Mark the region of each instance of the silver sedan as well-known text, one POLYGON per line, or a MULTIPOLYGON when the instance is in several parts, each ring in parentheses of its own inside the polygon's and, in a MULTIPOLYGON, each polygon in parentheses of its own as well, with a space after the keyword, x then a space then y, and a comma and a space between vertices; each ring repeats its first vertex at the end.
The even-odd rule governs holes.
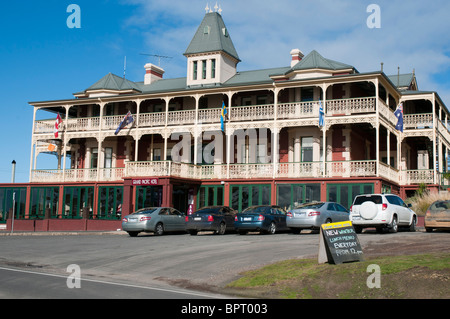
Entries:
POLYGON ((314 230, 319 229, 322 224, 327 223, 346 221, 349 220, 349 212, 346 208, 339 204, 334 202, 318 202, 314 203, 310 203, 301 205, 291 210, 287 214, 287 225, 294 233, 300 233, 302 229, 312 229, 314 230))
POLYGON ((165 207, 154 207, 148 208, 141 209, 127 216, 122 219, 122 229, 127 232, 132 237, 136 237, 141 232, 149 233, 153 232, 155 235, 160 236, 169 231, 185 231, 185 214, 184 214, 173 208, 165 207))

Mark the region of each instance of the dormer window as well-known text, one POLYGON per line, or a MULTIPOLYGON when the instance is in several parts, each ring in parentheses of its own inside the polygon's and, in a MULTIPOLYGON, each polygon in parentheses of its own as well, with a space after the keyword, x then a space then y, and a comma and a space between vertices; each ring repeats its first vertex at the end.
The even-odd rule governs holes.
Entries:
POLYGON ((198 63, 199 62, 195 61, 193 63, 193 80, 197 80, 197 73, 198 63))

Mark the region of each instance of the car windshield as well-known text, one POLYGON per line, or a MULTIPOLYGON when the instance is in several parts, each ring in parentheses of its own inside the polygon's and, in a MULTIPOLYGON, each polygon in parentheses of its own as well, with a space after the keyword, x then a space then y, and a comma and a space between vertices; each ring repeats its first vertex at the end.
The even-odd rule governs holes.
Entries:
POLYGON ((244 213, 258 213, 269 214, 271 209, 271 207, 263 206, 258 206, 256 207, 250 207, 241 212, 244 213))
POLYGON ((434 203, 433 203, 430 208, 430 210, 438 211, 442 210, 446 210, 450 209, 450 201, 439 201, 434 203))
POLYGON ((295 208, 296 209, 316 209, 320 208, 325 204, 323 203, 306 203, 308 204, 303 204, 295 208))
POLYGON ((359 196, 355 198, 354 206, 355 205, 360 205, 365 202, 372 202, 376 204, 382 204, 382 197, 379 195, 376 195, 372 196, 359 196))
POLYGON ((146 209, 142 209, 132 214, 132 215, 149 214, 150 214, 157 210, 159 208, 144 208, 146 209))
POLYGON ((222 208, 223 207, 208 207, 199 210, 194 213, 197 214, 215 214, 219 213, 222 208))

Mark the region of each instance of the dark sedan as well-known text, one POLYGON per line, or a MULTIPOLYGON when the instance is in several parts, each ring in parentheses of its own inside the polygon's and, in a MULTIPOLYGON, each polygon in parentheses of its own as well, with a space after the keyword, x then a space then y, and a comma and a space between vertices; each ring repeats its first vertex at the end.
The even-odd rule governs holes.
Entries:
POLYGON ((253 206, 246 209, 240 213, 236 215, 234 226, 239 234, 244 234, 250 231, 257 231, 266 233, 270 234, 274 234, 278 231, 282 231, 289 230, 286 224, 286 212, 281 208, 277 206, 253 206))
POLYGON ((190 215, 186 216, 186 231, 192 235, 196 235, 200 231, 214 231, 216 234, 223 235, 227 230, 230 231, 234 230, 234 220, 236 213, 233 209, 227 206, 211 206, 202 208, 190 215))

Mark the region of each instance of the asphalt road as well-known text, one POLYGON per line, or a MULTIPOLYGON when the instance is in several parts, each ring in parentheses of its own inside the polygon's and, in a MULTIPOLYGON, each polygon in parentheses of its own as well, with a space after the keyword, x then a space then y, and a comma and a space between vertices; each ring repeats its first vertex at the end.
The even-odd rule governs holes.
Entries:
MULTIPOLYGON (((310 257, 318 257, 319 235, 304 233, 297 235, 289 233, 270 235, 251 234, 247 235, 228 234, 221 236, 206 233, 195 236, 184 234, 176 234, 159 237, 142 234, 134 239, 123 233, 86 234, 52 236, 46 235, 0 236, 0 298, 52 298, 56 296, 63 299, 118 298, 174 299, 181 298, 221 298, 226 296, 220 295, 220 287, 237 278, 241 272, 286 259, 310 257), (81 283, 81 288, 68 289, 67 279, 74 274, 66 268, 73 264, 79 266, 81 283)), ((420 231, 414 233, 402 232, 391 234, 364 233, 358 236, 365 253, 373 254, 384 253, 401 254, 403 250, 408 253, 422 253, 420 246, 427 251, 434 249, 449 251, 450 233, 427 233, 420 231)))

